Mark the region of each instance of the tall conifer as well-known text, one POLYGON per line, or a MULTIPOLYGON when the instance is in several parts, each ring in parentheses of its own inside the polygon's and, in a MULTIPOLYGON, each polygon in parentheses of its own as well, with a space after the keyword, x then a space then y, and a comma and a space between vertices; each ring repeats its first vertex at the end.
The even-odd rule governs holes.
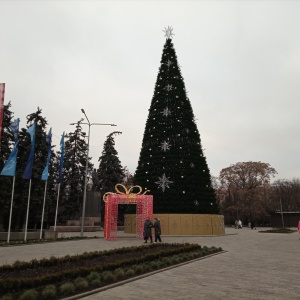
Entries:
MULTIPOLYGON (((124 169, 121 164, 120 160, 118 156, 118 153, 115 147, 114 135, 122 134, 118 131, 114 131, 108 135, 103 148, 102 154, 99 158, 99 167, 97 171, 98 179, 99 179, 98 188, 102 194, 102 196, 107 192, 115 192, 115 184, 122 183, 125 175, 124 173, 124 169)), ((124 213, 125 207, 124 205, 118 205, 118 219, 123 222, 124 217, 124 213)), ((101 204, 101 216, 103 221, 104 214, 105 204, 101 199, 102 206, 101 204)))
MULTIPOLYGON (((0 150, 0 173, 3 168, 5 163, 9 156, 13 146, 14 137, 13 136, 9 129, 9 127, 13 120, 13 113, 10 109, 12 104, 10 102, 3 107, 3 119, 0 150)), ((8 176, 0 176, 0 185, 1 189, 0 198, 0 231, 4 230, 3 229, 3 223, 8 221, 8 218, 11 198, 12 188, 12 178, 8 176)))
POLYGON ((168 27, 165 31, 167 39, 164 46, 159 70, 145 128, 138 166, 135 175, 135 183, 150 191, 154 198, 154 213, 218 213, 218 207, 211 180, 210 173, 202 148, 200 136, 198 131, 190 101, 187 95, 183 78, 177 61, 177 57, 172 42, 172 28, 168 27))
MULTIPOLYGON (((85 172, 87 149, 88 146, 86 140, 87 134, 83 132, 81 126, 82 120, 77 123, 76 130, 66 135, 65 144, 64 164, 63 177, 61 188, 62 193, 60 203, 60 213, 58 217, 60 221, 64 222, 70 219, 80 218, 82 209, 85 178, 85 172)), ((90 161, 91 159, 89 156, 88 171, 88 179, 92 175, 93 165, 90 161)))

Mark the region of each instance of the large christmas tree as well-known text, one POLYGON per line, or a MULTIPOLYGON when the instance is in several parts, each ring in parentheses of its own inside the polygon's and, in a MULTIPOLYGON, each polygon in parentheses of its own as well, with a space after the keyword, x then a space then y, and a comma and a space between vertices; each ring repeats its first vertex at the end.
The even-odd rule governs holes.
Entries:
POLYGON ((191 105, 187 95, 183 78, 177 61, 177 57, 172 42, 172 28, 168 27, 165 31, 167 37, 164 47, 159 71, 144 133, 141 152, 134 182, 146 189, 154 196, 154 213, 218 213, 218 207, 211 181, 210 172, 202 149, 200 137, 191 105))

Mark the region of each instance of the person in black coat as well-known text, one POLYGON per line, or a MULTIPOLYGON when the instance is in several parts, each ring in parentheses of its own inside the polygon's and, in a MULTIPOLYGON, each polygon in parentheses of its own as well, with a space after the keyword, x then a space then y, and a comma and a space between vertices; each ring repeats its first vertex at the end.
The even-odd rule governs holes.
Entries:
POLYGON ((147 243, 149 237, 152 244, 153 243, 152 234, 152 230, 153 224, 148 216, 144 223, 144 234, 143 232, 144 240, 145 242, 143 243, 147 243))
POLYGON ((157 218, 155 218, 154 226, 155 232, 155 241, 156 243, 158 239, 159 242, 163 242, 161 240, 160 234, 161 236, 161 229, 160 220, 157 218))

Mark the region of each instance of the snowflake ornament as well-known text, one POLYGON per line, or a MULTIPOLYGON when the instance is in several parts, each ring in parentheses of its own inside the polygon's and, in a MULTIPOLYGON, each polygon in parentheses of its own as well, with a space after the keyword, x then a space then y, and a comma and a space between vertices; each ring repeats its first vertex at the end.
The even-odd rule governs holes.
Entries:
POLYGON ((168 59, 167 63, 168 69, 173 63, 173 62, 169 60, 168 59))
POLYGON ((198 200, 195 200, 194 202, 195 206, 198 206, 199 204, 198 200))
POLYGON ((170 144, 168 142, 164 141, 161 145, 162 151, 163 149, 166 153, 166 150, 169 150, 170 148, 170 144))
POLYGON ((173 87, 171 86, 173 85, 167 84, 166 86, 166 90, 169 91, 171 91, 173 87))
POLYGON ((163 177, 159 177, 159 181, 155 182, 155 183, 159 185, 159 189, 160 187, 164 193, 166 187, 170 189, 169 184, 173 183, 173 181, 171 181, 166 177, 165 173, 161 176, 163 177))
POLYGON ((171 112, 169 108, 167 106, 161 113, 162 113, 162 115, 167 117, 172 114, 171 113, 171 112))

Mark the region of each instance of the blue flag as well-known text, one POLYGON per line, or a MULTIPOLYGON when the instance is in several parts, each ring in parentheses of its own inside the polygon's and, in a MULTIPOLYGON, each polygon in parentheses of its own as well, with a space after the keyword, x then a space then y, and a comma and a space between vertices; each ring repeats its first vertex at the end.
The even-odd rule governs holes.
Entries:
POLYGON ((42 174, 41 180, 45 180, 44 181, 48 180, 48 176, 49 172, 48 169, 50 160, 51 152, 51 148, 52 132, 52 128, 50 128, 49 132, 46 138, 46 142, 48 145, 48 152, 46 164, 45 168, 42 174))
POLYGON ((62 137, 60 143, 61 149, 60 164, 59 168, 59 172, 58 183, 61 183, 62 181, 62 173, 63 169, 64 157, 64 134, 63 132, 62 137))
POLYGON ((32 171, 34 155, 35 137, 35 126, 36 128, 35 122, 32 126, 27 129, 27 133, 29 133, 31 137, 31 148, 30 152, 26 165, 23 175, 23 179, 31 179, 32 175, 32 171))
POLYGON ((0 175, 7 176, 15 176, 16 171, 16 167, 18 148, 18 140, 19 124, 20 118, 14 120, 14 121, 9 127, 14 137, 15 142, 14 147, 9 156, 6 162, 0 175))

